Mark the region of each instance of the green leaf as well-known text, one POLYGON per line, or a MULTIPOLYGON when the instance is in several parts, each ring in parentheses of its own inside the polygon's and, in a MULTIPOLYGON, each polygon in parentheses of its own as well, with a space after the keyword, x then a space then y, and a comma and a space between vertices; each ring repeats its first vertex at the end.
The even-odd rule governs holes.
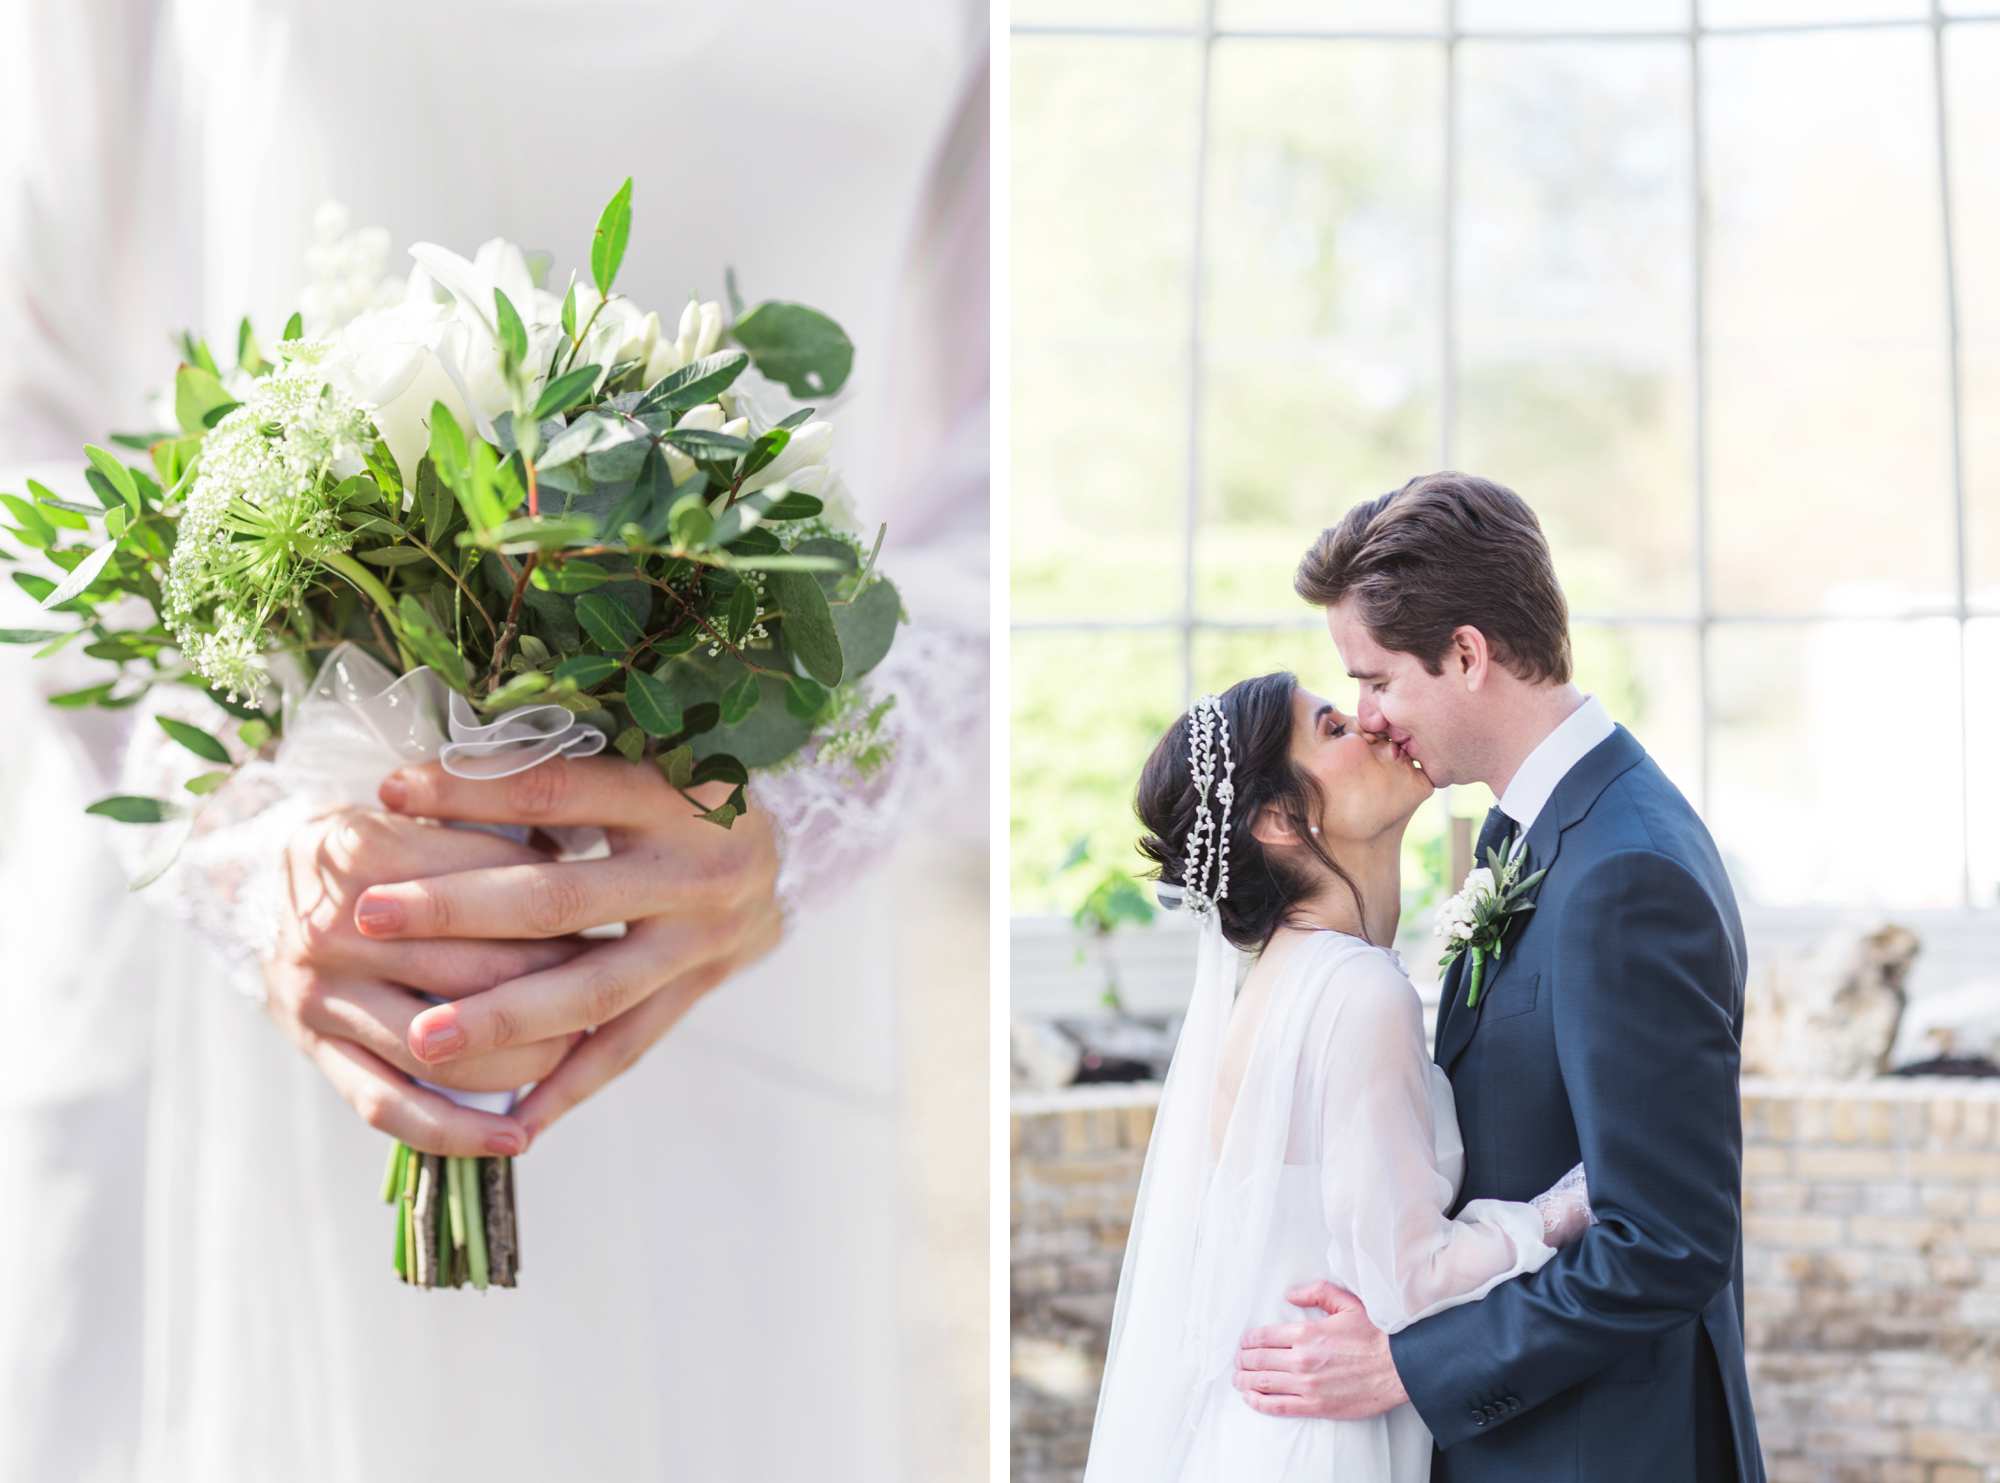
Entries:
POLYGON ((184 785, 187 791, 197 796, 204 796, 216 790, 232 776, 231 771, 214 771, 199 775, 188 780, 184 785))
POLYGON ((93 445, 86 445, 85 453, 91 464, 111 485, 134 514, 143 513, 139 492, 131 470, 111 453, 93 445))
POLYGON ((572 271, 560 311, 560 322, 565 336, 574 342, 577 332, 576 301, 576 281, 574 272, 572 271))
POLYGON ((176 816, 180 811, 177 806, 161 799, 132 795, 114 795, 97 801, 86 808, 86 813, 130 824, 156 824, 176 816))
POLYGON ((286 322, 281 336, 281 340, 296 340, 303 338, 303 326, 302 315, 295 310, 286 322))
POLYGON ((605 413, 592 411, 579 417, 551 440, 537 464, 538 471, 544 474, 561 467, 580 457, 628 444, 641 443, 643 433, 621 418, 605 413))
POLYGON ((419 662, 431 668, 449 687, 462 693, 469 689, 469 680, 464 659, 454 644, 440 632, 428 612, 413 594, 404 592, 397 607, 404 644, 419 662))
POLYGON ((836 395, 844 385, 852 369, 854 347, 839 325, 820 312, 798 304, 768 301, 737 321, 732 335, 749 353, 763 374, 786 385, 799 398, 836 395))
POLYGON ((730 601, 726 621, 726 632, 732 643, 740 643, 754 625, 758 606, 756 588, 753 582, 746 579, 739 583, 730 601))
POLYGON ((532 670, 516 676, 478 702, 482 710, 490 713, 508 709, 546 691, 550 685, 550 676, 532 670))
POLYGON ((0 645, 9 644, 20 645, 45 643, 51 640, 71 637, 71 633, 60 630, 32 629, 0 629, 0 645))
POLYGON ((628 608, 614 597, 598 592, 590 592, 577 599, 575 615, 593 640, 604 650, 622 652, 634 646, 643 636, 643 630, 628 608))
POLYGON ((627 178, 602 211, 593 239, 590 258, 593 278, 600 295, 608 298, 629 239, 631 215, 632 178, 627 178))
POLYGON ((504 356, 510 366, 518 366, 527 356, 528 342, 526 330, 515 307, 502 290, 496 287, 494 291, 498 340, 504 356))
POLYGON ((790 714, 808 723, 816 722, 830 701, 830 692, 814 680, 804 677, 791 677, 786 684, 785 707, 790 714))
POLYGON ((832 605, 832 615, 844 657, 847 678, 857 678, 874 668, 891 649, 901 617, 900 596, 887 579, 876 578, 850 602, 832 605))
POLYGON ((698 549, 708 542, 714 531, 715 521, 699 496, 687 496, 677 501, 670 512, 669 527, 675 543, 686 551, 698 549))
POLYGON ((558 681, 572 681, 582 690, 590 690, 619 671, 621 664, 619 660, 608 655, 580 654, 565 659, 554 669, 554 678, 558 681))
POLYGON ((246 315, 241 319, 237 337, 236 356, 239 369, 254 372, 263 368, 265 363, 255 337, 250 318, 246 315))
POLYGON ((739 759, 725 753, 716 753, 702 758, 695 767, 693 773, 693 784, 697 786, 716 781, 725 781, 738 786, 746 784, 749 777, 747 769, 739 759))
POLYGON ((525 516, 505 521, 475 538, 478 545, 500 549, 509 554, 523 554, 530 551, 554 550, 594 539, 598 534, 597 521, 587 516, 525 516))
POLYGON ((710 458, 720 455, 740 456, 752 448, 751 442, 742 438, 710 430, 673 428, 660 433, 661 441, 697 457, 710 458))
MULTIPOLYGON (((72 566, 62 582, 51 589, 40 601, 43 609, 58 609, 84 592, 92 585, 115 554, 117 543, 113 537, 72 566)), ((54 555, 61 559, 82 548, 69 548, 54 555)), ((17 574, 17 583, 24 574, 17 574)))
POLYGON ((114 686, 114 682, 104 682, 99 684, 53 695, 48 698, 48 703, 59 708, 78 709, 109 704, 114 686))
POLYGON ((738 814, 736 807, 730 803, 726 803, 699 815, 703 820, 726 829, 731 827, 738 814))
POLYGON ((730 386, 750 363, 749 355, 739 351, 726 351, 703 357, 669 374, 647 391, 633 410, 634 416, 643 416, 650 412, 682 412, 713 399, 730 386))
POLYGON ((269 722, 261 718, 243 721, 236 731, 242 744, 252 752, 260 751, 273 737, 273 728, 269 722))
POLYGON ((737 558, 728 564, 734 569, 741 570, 781 572, 822 573, 850 572, 854 569, 851 561, 844 562, 834 557, 812 554, 779 553, 772 555, 755 555, 737 558))
POLYGON ((612 741, 613 748, 631 762, 637 763, 642 759, 646 740, 644 731, 635 725, 624 729, 612 741))
POLYGON ((354 553, 360 561, 376 566, 391 568, 420 564, 430 559, 426 552, 412 547, 385 546, 380 548, 354 553))
POLYGON ((724 693, 721 703, 721 720, 725 726, 735 726, 745 720, 756 706, 760 695, 758 676, 753 672, 747 672, 739 682, 724 693))
POLYGON ((204 760, 227 766, 233 762, 224 744, 209 733, 189 724, 164 716, 155 717, 161 728, 172 740, 204 760))
POLYGON ((821 514, 824 508, 823 502, 816 497, 795 491, 788 491, 765 510, 762 519, 767 522, 808 519, 821 514))
POLYGON ((546 562, 538 564, 530 579, 532 587, 544 592, 570 594, 586 592, 611 580, 611 574, 586 558, 568 558, 558 562, 546 562))
POLYGON ((469 462, 467 441, 464 433, 450 409, 441 401, 435 401, 431 410, 429 452, 436 474, 448 483, 455 484, 465 478, 469 462))
POLYGON ((89 529, 89 520, 101 514, 101 510, 61 498, 36 480, 28 479, 27 488, 37 507, 51 525, 62 529, 85 530, 89 529))
POLYGON ((823 590, 812 573, 780 570, 771 577, 771 590, 781 610, 785 640, 811 677, 829 687, 840 684, 844 671, 844 661, 837 631, 823 590))
POLYGON ((534 407, 533 416, 538 420, 564 413, 588 398, 595 386, 601 367, 594 365, 586 365, 569 371, 546 384, 534 407))
POLYGON ((693 746, 684 744, 657 759, 662 771, 673 786, 684 789, 693 785, 695 759, 693 746))
POLYGON ((211 409, 234 401, 213 372, 193 365, 183 365, 176 371, 175 390, 175 414, 182 431, 197 437, 206 431, 205 416, 211 409))
POLYGON ((653 737, 666 737, 674 735, 682 729, 685 720, 682 709, 666 682, 635 668, 627 674, 626 704, 635 722, 653 737))

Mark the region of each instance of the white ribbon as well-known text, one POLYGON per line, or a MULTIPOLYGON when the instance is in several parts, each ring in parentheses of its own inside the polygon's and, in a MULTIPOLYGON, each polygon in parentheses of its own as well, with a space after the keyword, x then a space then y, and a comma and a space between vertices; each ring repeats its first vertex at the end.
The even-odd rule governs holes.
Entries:
MULTIPOLYGON (((301 690, 287 685, 284 734, 272 764, 281 790, 336 806, 375 807, 381 778, 398 767, 436 761, 457 777, 489 781, 515 775, 558 756, 590 757, 604 750, 606 737, 557 704, 525 704, 483 724, 471 704, 426 667, 398 677, 362 649, 344 643, 329 654, 315 679, 301 690)), ((461 1105, 500 1114, 510 1112, 519 1093, 467 1092, 418 1082, 461 1105)), ((552 829, 567 854, 582 854, 603 843, 600 829, 552 829)), ((514 826, 468 825, 524 840, 530 831, 514 826)))

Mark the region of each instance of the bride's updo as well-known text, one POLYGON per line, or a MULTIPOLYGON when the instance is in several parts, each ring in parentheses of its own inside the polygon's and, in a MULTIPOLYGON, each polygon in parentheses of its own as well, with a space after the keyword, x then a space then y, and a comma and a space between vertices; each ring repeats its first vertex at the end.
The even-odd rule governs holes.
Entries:
MULTIPOLYGON (((1219 696, 1233 767, 1234 794, 1219 852, 1227 864, 1227 893, 1216 907, 1224 937, 1243 951, 1261 951, 1280 927, 1293 922, 1301 906, 1324 887, 1326 873, 1344 883, 1361 909, 1360 891, 1312 830, 1322 814, 1323 798, 1318 783, 1291 760, 1297 678, 1287 671, 1241 681, 1219 696), (1300 847, 1273 851, 1254 837, 1256 822, 1267 808, 1289 821, 1300 847)), ((1190 714, 1182 714, 1156 746, 1142 772, 1136 796, 1137 815, 1147 831, 1137 846, 1163 884, 1184 887, 1190 832, 1196 819, 1197 795, 1189 754, 1190 714)))

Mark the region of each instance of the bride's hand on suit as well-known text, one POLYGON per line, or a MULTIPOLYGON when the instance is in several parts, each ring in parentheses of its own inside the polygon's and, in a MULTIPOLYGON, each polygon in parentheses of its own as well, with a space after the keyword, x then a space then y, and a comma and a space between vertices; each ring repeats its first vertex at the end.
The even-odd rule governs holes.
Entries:
POLYGON ((775 842, 769 822, 755 809, 726 831, 700 819, 657 772, 612 759, 558 759, 504 780, 470 781, 431 765, 392 773, 380 790, 387 811, 343 810, 317 818, 292 840, 285 859, 291 898, 266 975, 269 1010, 365 1121, 422 1151, 468 1156, 521 1153, 540 1131, 634 1064, 704 993, 773 946, 779 934, 775 842), (613 853, 607 858, 569 862, 481 831, 448 829, 436 821, 604 827, 613 853), (415 1084, 416 1078, 463 1090, 506 1090, 537 1083, 510 1117, 469 1110, 415 1084), (626 924, 623 937, 591 941, 577 934, 612 922, 626 924))

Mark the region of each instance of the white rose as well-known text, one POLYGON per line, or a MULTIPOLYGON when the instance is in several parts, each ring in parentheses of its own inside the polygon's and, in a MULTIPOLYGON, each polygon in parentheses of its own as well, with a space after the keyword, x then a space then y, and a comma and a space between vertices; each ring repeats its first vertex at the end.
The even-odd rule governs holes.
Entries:
POLYGON ((1495 878, 1490 868, 1480 867, 1469 872, 1463 888, 1463 893, 1469 900, 1493 894, 1495 890, 1495 878))

